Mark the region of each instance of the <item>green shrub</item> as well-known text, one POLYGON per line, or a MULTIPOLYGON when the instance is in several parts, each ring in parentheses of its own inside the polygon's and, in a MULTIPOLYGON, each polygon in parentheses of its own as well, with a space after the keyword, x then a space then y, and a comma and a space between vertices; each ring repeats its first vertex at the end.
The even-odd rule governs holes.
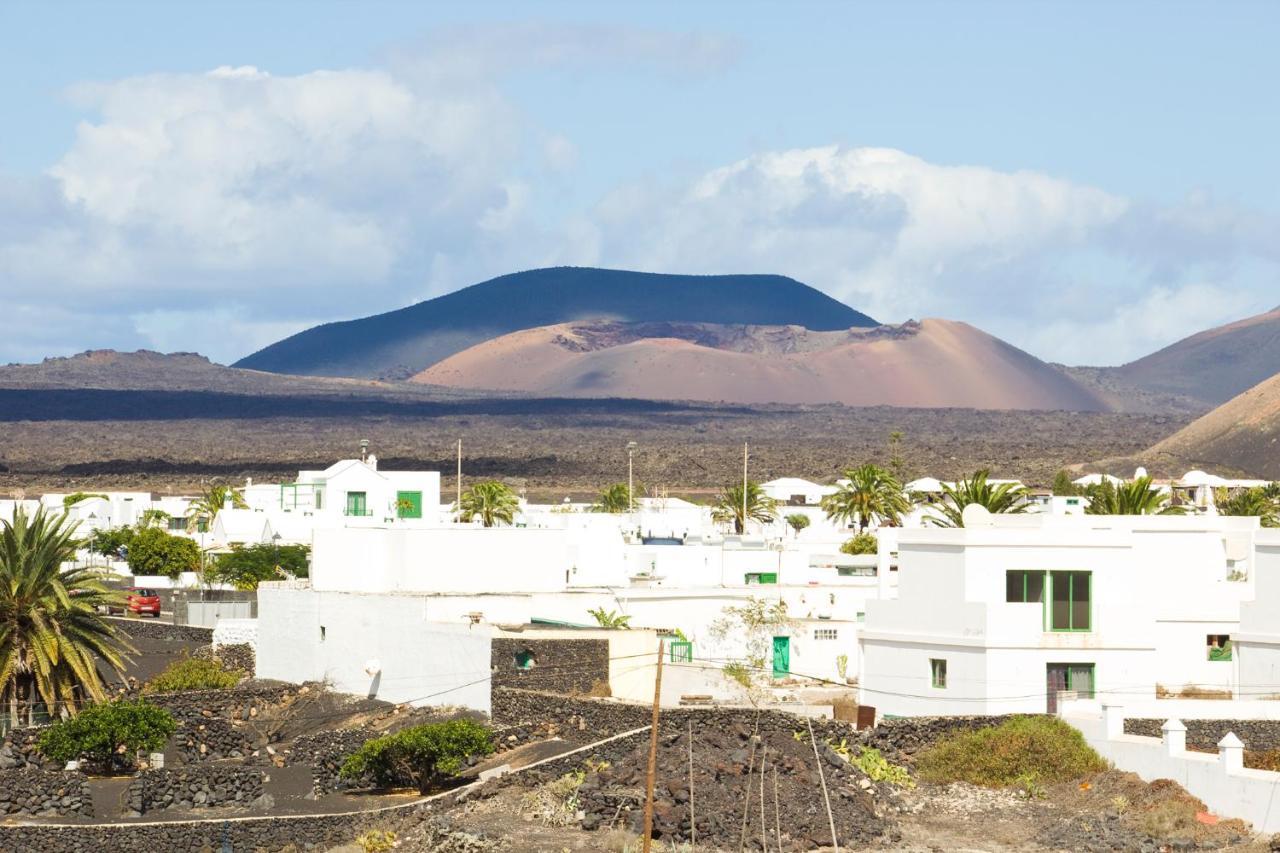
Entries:
POLYGON ((1106 763, 1086 742, 1079 732, 1059 719, 1045 716, 1018 716, 992 727, 950 735, 920 755, 917 764, 918 775, 926 781, 940 783, 962 781, 989 787, 1017 786, 1025 790, 1029 783, 1048 784, 1077 779, 1106 769, 1106 763))
POLYGON ((458 773, 470 757, 490 754, 493 750, 490 730, 482 724, 470 719, 457 719, 444 722, 421 725, 366 742, 358 751, 347 757, 339 773, 345 779, 368 779, 375 787, 388 788, 411 784, 424 793, 458 773))
POLYGON ((855 535, 840 546, 840 552, 849 555, 875 555, 878 551, 878 541, 875 535, 863 532, 855 535))
POLYGON ((227 670, 218 661, 196 658, 185 658, 172 663, 144 687, 143 693, 163 693, 205 690, 228 689, 236 686, 243 676, 242 672, 227 670))
POLYGON ((199 570, 201 563, 201 549, 192 539, 172 535, 156 527, 149 527, 135 533, 128 547, 128 564, 134 575, 162 576, 177 578, 181 572, 199 570))
POLYGON ((57 761, 86 760, 106 770, 131 770, 135 765, 135 755, 138 750, 156 751, 162 748, 176 728, 175 720, 168 711, 149 704, 144 700, 122 700, 88 706, 75 716, 56 723, 43 732, 38 742, 38 748, 43 755, 57 761))

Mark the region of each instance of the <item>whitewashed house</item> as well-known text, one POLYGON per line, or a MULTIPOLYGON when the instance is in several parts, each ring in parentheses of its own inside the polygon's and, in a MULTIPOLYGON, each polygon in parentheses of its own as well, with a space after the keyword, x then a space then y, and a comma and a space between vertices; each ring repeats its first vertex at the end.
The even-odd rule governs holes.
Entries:
POLYGON ((1255 598, 1243 604, 1238 630, 1232 633, 1228 655, 1233 658, 1238 672, 1237 698, 1244 699, 1272 698, 1280 694, 1280 530, 1260 530, 1256 537, 1253 571, 1255 576, 1255 598))
POLYGON ((1252 599, 1252 547, 1258 522, 1249 518, 1154 516, 972 515, 968 528, 899 530, 897 600, 868 600, 862 640, 861 703, 895 715, 954 715, 1052 711, 1061 692, 1113 701, 1154 698, 1159 688, 1175 693, 1188 686, 1228 692, 1234 685, 1233 664, 1218 651, 1239 624, 1242 602, 1252 599))
POLYGON ((380 471, 376 456, 371 455, 364 459, 342 460, 321 471, 300 471, 296 481, 278 485, 278 510, 344 519, 346 523, 401 521, 408 523, 439 523, 441 516, 440 491, 440 473, 432 471, 380 471))
POLYGON ((837 490, 835 486, 821 485, 801 478, 783 477, 760 484, 764 493, 784 507, 814 507, 819 505, 823 497, 833 493, 837 490))

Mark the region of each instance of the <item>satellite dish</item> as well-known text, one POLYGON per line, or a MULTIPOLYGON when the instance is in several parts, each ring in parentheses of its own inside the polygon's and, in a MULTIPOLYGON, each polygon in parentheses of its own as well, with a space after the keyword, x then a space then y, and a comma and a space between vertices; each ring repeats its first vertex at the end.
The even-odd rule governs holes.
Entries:
POLYGON ((962 512, 962 518, 963 524, 966 528, 985 527, 991 527, 995 525, 990 512, 983 506, 979 504, 970 504, 965 506, 962 512))

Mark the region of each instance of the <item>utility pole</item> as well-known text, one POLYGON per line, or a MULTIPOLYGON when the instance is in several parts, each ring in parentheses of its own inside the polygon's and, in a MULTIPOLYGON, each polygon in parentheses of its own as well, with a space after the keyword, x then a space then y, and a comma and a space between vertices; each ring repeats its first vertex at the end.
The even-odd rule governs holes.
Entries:
POLYGON ((743 463, 743 490, 742 513, 742 534, 745 536, 747 532, 747 506, 748 502, 747 498, 748 486, 748 444, 744 442, 743 463))
POLYGON ((646 795, 644 809, 643 832, 643 853, 650 853, 651 849, 653 818, 653 808, 656 768, 656 759, 658 742, 661 681, 664 652, 664 640, 659 641, 658 656, 655 679, 654 698, 652 713, 651 734, 646 780, 646 795))
POLYGON ((461 507, 462 485, 462 440, 458 438, 457 445, 457 460, 456 483, 456 498, 457 514, 455 520, 460 522, 462 512, 461 507))
POLYGON ((633 473, 633 454, 637 446, 636 441, 629 441, 626 446, 628 457, 628 513, 634 513, 634 496, 633 473))

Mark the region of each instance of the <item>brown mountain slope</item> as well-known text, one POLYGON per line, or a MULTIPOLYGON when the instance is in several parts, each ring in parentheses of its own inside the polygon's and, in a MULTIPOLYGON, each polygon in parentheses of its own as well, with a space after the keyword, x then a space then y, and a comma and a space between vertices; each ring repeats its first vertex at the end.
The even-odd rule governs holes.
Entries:
POLYGON ((1230 400, 1151 448, 1147 455, 1175 466, 1211 466, 1243 472, 1267 478, 1280 479, 1280 375, 1276 375, 1230 400))
POLYGON ((899 325, 818 333, 797 326, 731 326, 695 323, 640 323, 592 322, 561 324, 516 332, 473 346, 417 374, 413 381, 465 388, 488 388, 558 396, 603 396, 757 403, 839 403, 860 406, 958 407, 992 409, 1105 410, 1106 406, 1096 394, 1038 359, 966 324, 941 319, 899 325))
POLYGON ((1222 403, 1280 372, 1280 307, 1269 312, 1201 332, 1145 357, 1109 371, 1123 383, 1151 392, 1186 396, 1214 405, 1222 403))

